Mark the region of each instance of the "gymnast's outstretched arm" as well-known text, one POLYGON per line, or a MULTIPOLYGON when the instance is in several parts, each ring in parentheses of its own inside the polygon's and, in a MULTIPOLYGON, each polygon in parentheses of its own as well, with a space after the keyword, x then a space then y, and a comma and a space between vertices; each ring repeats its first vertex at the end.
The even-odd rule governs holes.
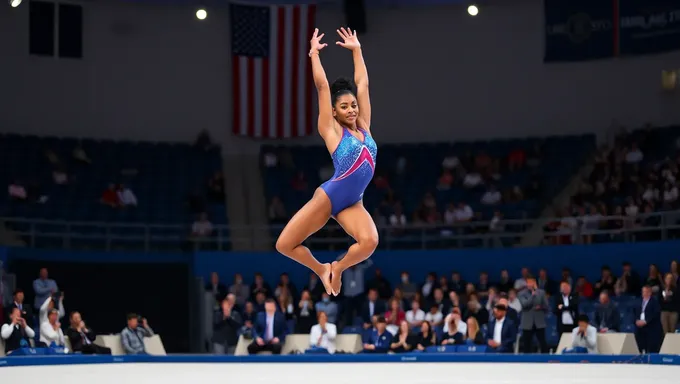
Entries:
POLYGON ((354 66, 354 81, 357 87, 357 100, 359 107, 359 113, 360 127, 370 132, 371 114, 371 107, 369 93, 369 85, 367 69, 363 56, 360 44, 356 32, 349 29, 340 28, 337 32, 343 40, 335 43, 352 51, 354 66))
POLYGON ((309 57, 310 55, 314 83, 317 90, 319 106, 318 127, 319 134, 326 140, 330 135, 335 134, 334 129, 334 121, 331 102, 330 86, 324 69, 320 61, 319 52, 328 45, 319 41, 323 38, 324 34, 319 35, 318 29, 315 29, 314 34, 310 42, 310 48, 309 57))

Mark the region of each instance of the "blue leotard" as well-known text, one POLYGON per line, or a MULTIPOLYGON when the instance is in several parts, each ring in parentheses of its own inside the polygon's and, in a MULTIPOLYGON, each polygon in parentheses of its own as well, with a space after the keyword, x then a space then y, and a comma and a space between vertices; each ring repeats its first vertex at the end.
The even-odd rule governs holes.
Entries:
POLYGON ((364 130, 359 128, 365 138, 363 142, 351 134, 347 129, 343 127, 343 134, 338 146, 331 156, 335 171, 333 177, 325 182, 321 186, 330 199, 332 207, 332 215, 336 216, 339 212, 361 200, 365 190, 374 175, 377 152, 377 145, 370 135, 364 130))

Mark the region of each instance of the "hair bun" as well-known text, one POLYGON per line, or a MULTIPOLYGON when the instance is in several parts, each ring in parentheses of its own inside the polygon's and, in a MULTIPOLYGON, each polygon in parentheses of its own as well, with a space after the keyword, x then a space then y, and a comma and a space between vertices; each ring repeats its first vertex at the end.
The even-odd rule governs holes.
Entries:
POLYGON ((332 83, 331 88, 331 94, 335 94, 339 92, 345 91, 349 91, 353 93, 354 93, 354 85, 352 81, 350 79, 346 78, 338 78, 332 83))

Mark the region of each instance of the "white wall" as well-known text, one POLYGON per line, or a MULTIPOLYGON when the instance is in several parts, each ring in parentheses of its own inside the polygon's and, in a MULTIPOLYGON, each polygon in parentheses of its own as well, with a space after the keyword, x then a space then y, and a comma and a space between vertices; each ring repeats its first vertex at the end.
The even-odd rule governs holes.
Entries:
MULTIPOLYGON (((506 6, 483 7, 478 18, 467 17, 464 7, 445 7, 370 9, 368 13, 369 33, 362 38, 371 78, 375 133, 380 141, 425 140, 576 133, 602 130, 615 118, 630 125, 680 123, 680 100, 660 94, 660 70, 680 66, 680 53, 593 62, 545 65, 543 61, 543 17, 541 0, 520 0, 506 6)), ((204 127, 227 142, 227 150, 242 149, 251 142, 230 137, 229 33, 227 9, 211 9, 206 22, 196 21, 193 7, 138 5, 103 1, 85 4, 84 61, 73 61, 28 57, 27 5, 14 9, 0 6, 0 103, 0 131, 20 131, 26 133, 165 140, 187 140, 204 127)), ((351 74, 350 55, 332 45, 322 57, 330 78, 351 74)), ((344 21, 341 8, 325 5, 319 10, 318 24, 331 42, 334 29, 344 21)))

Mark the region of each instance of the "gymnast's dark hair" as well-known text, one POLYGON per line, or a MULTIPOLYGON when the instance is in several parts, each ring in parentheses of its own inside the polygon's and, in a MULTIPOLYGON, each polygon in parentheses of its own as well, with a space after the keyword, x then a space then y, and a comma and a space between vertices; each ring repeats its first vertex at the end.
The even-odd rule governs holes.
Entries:
POLYGON ((330 88, 332 100, 332 105, 335 105, 339 97, 348 94, 355 95, 355 88, 353 83, 350 79, 344 78, 338 78, 332 83, 330 88))

